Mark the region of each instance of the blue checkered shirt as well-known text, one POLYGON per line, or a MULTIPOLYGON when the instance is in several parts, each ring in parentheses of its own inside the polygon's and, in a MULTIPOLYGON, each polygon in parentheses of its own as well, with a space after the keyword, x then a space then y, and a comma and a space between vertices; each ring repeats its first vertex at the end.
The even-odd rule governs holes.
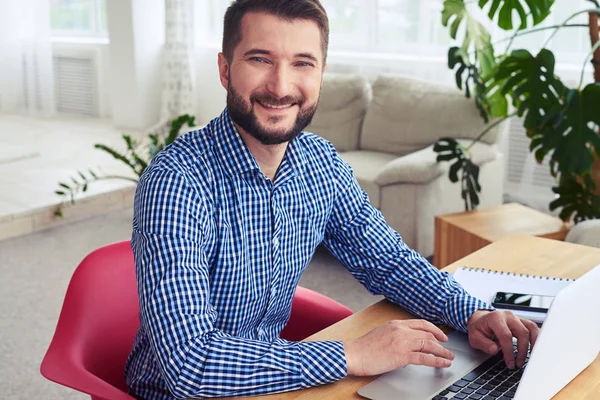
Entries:
POLYGON ((386 224, 381 213, 370 204, 367 195, 358 185, 349 166, 343 161, 329 142, 315 135, 303 132, 289 144, 274 183, 266 177, 238 134, 226 110, 204 128, 184 135, 154 158, 139 182, 135 199, 132 243, 135 259, 140 305, 140 327, 126 366, 126 380, 133 396, 146 399, 197 398, 267 394, 300 389, 336 381, 347 374, 344 349, 341 341, 289 342, 278 337, 289 319, 294 291, 317 246, 322 243, 372 294, 381 294, 419 317, 465 331, 468 318, 474 311, 488 306, 469 295, 446 273, 441 273, 404 244, 400 236, 386 224))

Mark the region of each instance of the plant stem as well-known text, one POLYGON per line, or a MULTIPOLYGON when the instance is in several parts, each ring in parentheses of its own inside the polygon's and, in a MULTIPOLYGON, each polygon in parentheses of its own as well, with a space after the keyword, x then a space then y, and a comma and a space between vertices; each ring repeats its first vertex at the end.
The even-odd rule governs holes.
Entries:
POLYGON ((488 126, 466 149, 467 151, 471 149, 476 143, 480 141, 482 137, 495 127, 506 120, 511 118, 517 115, 519 111, 516 111, 496 121, 488 126))
MULTIPOLYGON (((544 27, 523 31, 517 30, 512 36, 501 39, 492 43, 492 46, 496 46, 496 45, 506 41, 510 41, 507 47, 506 52, 508 52, 508 50, 512 45, 513 42, 516 37, 525 36, 529 34, 551 29, 559 28, 584 27, 590 26, 586 24, 567 24, 565 25, 555 25, 544 27)), ((471 55, 477 51, 477 49, 475 49, 471 51, 470 50, 469 55, 471 55)), ((595 16, 596 14, 591 13, 595 16)))
MULTIPOLYGON (((589 16, 589 25, 591 45, 593 46, 600 41, 600 35, 599 18, 598 14, 590 13, 589 16)), ((594 68, 594 82, 600 82, 600 49, 597 48, 591 61, 594 68)))
POLYGON ((600 41, 597 41, 593 47, 592 48, 590 52, 586 57, 584 63, 583 69, 582 69, 580 81, 578 89, 580 91, 583 84, 585 73, 585 66, 589 60, 592 55, 596 52, 596 50, 600 49, 600 41))
POLYGON ((592 2, 596 7, 600 8, 600 2, 597 1, 599 0, 586 0, 592 2))
POLYGON ((525 31, 521 31, 517 30, 511 37, 500 40, 493 45, 509 40, 510 40, 509 45, 508 43, 506 51, 507 53, 516 38, 517 37, 524 36, 529 34, 551 29, 567 27, 588 27, 588 24, 566 24, 562 25, 555 25, 544 27, 534 29, 525 31))
POLYGON ((560 28, 566 26, 569 21, 582 14, 591 13, 600 14, 600 8, 595 8, 593 9, 589 9, 577 12, 573 14, 565 20, 562 24, 555 28, 554 32, 553 32, 542 47, 543 48, 547 48, 549 43, 556 34, 560 28))

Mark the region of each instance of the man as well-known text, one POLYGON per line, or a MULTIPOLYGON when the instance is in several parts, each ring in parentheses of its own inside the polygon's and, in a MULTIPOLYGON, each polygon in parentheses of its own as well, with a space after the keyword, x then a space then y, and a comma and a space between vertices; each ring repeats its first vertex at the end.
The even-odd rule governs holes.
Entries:
POLYGON ((494 311, 486 304, 468 295, 447 273, 441 273, 403 243, 399 235, 390 228, 359 187, 350 169, 326 140, 302 131, 310 122, 317 107, 326 61, 329 29, 326 13, 318 0, 236 0, 225 15, 223 50, 218 59, 221 82, 227 91, 227 109, 203 129, 185 135, 158 155, 139 182, 135 203, 132 244, 135 256, 140 304, 140 328, 125 370, 131 395, 146 399, 194 398, 264 394, 299 389, 335 381, 347 375, 375 375, 409 364, 448 368, 454 356, 438 342, 448 339, 431 321, 468 332, 472 346, 491 353, 503 351, 508 366, 522 366, 529 344, 534 344, 538 331, 536 325, 506 312, 494 311), (392 321, 355 340, 293 343, 278 338, 288 319, 295 287, 319 243, 324 245, 370 292, 381 294, 424 320, 392 321), (514 360, 512 337, 518 338, 518 357, 514 360))

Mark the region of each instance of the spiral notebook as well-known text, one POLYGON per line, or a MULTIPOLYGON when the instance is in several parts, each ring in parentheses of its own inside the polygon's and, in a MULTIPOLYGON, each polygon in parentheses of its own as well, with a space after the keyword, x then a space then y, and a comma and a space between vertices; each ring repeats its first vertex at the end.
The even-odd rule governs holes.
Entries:
MULTIPOLYGON (((507 292, 533 294, 551 296, 555 296, 564 288, 575 280, 569 279, 535 276, 472 268, 458 268, 454 274, 455 280, 459 282, 468 293, 490 304, 496 292, 502 291, 507 292)), ((520 317, 527 318, 539 323, 543 322, 546 315, 545 313, 515 310, 514 313, 520 317)))

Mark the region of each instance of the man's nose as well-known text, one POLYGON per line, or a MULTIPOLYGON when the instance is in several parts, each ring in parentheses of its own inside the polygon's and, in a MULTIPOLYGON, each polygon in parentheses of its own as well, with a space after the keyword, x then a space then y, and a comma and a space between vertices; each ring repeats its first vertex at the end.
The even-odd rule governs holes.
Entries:
POLYGON ((290 75, 285 66, 279 65, 272 69, 267 82, 266 89, 275 97, 280 99, 289 95, 291 95, 290 91, 292 86, 290 79, 290 75))

